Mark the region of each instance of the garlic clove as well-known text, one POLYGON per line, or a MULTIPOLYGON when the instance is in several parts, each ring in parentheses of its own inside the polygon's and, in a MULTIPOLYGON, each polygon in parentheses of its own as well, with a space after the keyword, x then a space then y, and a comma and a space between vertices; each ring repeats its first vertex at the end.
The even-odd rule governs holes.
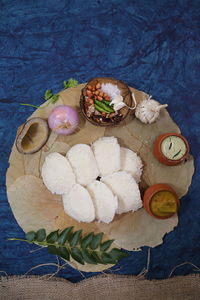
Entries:
POLYGON ((164 105, 160 105, 156 107, 156 111, 158 111, 158 112, 162 109, 168 107, 168 104, 162 104, 164 105))
POLYGON ((114 108, 115 111, 119 110, 127 105, 123 102, 119 102, 121 103, 114 104, 113 108, 114 108))
POLYGON ((123 102, 123 97, 120 95, 116 96, 111 102, 110 105, 115 104, 119 104, 117 103, 123 102))

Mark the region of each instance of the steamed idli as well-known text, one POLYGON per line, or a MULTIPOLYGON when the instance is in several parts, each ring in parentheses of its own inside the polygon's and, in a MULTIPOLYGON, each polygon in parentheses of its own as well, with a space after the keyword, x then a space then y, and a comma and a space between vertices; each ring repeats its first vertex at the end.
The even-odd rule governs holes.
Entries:
POLYGON ((75 174, 74 174, 71 166, 67 159, 67 158, 56 152, 49 154, 45 159, 44 163, 42 167, 41 174, 43 181, 46 187, 54 194, 61 194, 68 193, 69 191, 76 182, 75 181, 75 174))
POLYGON ((120 170, 130 172, 137 183, 140 182, 140 178, 141 178, 143 164, 140 158, 136 153, 131 150, 130 149, 121 147, 121 166, 120 170))
POLYGON ((101 176, 105 176, 117 171, 120 170, 120 147, 116 138, 114 137, 101 137, 92 144, 92 148, 95 156, 100 173, 101 176))
POLYGON ((62 195, 62 197, 64 208, 65 213, 74 219, 79 222, 91 222, 94 220, 95 216, 95 211, 93 203, 89 193, 88 193, 87 189, 80 185, 81 184, 77 184, 72 187, 72 188, 68 194, 66 194, 62 195))
POLYGON ((119 171, 107 176, 101 178, 101 181, 107 185, 118 198, 118 207, 116 211, 117 215, 118 214, 124 213, 130 211, 135 211, 142 207, 142 203, 138 184, 136 182, 130 173, 129 173, 125 171, 119 171))
POLYGON ((95 214, 96 220, 106 223, 110 223, 113 219, 118 205, 118 201, 116 196, 114 196, 110 188, 107 186, 102 182, 95 180, 87 186, 87 190, 88 190, 92 198, 93 203, 95 208, 95 214))
POLYGON ((77 144, 70 148, 70 149, 67 153, 67 157, 71 164, 75 174, 78 183, 84 185, 84 186, 90 183, 94 180, 99 176, 99 172, 95 158, 90 146, 89 146, 85 144, 77 144))

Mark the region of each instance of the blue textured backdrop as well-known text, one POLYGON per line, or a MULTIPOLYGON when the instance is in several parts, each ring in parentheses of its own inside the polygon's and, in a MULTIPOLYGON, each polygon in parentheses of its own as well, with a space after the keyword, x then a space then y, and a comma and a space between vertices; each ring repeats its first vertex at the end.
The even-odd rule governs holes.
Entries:
MULTIPOLYGON (((191 145, 191 152, 195 159, 196 170, 193 181, 188 193, 181 201, 181 205, 179 226, 172 232, 165 236, 163 244, 151 250, 151 258, 147 278, 167 278, 174 266, 186 262, 190 262, 200 267, 200 203, 199 199, 200 129, 199 99, 200 91, 199 77, 200 19, 199 15, 200 1, 190 0, 142 0, 138 1, 124 0, 18 0, 0 0, 0 137, 1 144, 0 171, 0 275, 23 274, 37 264, 52 262, 57 262, 53 256, 47 254, 45 249, 34 253, 30 253, 35 247, 27 244, 7 241, 7 237, 23 237, 23 232, 15 221, 7 201, 5 183, 5 173, 8 166, 8 159, 18 126, 33 112, 32 108, 20 106, 21 102, 32 103, 38 105, 43 102, 42 98, 45 90, 52 88, 55 93, 61 89, 62 81, 72 76, 82 83, 95 76, 111 76, 124 81, 131 86, 149 93, 162 103, 168 103, 170 114, 178 124, 191 145)), ((123 260, 121 264, 114 267, 110 272, 118 274, 137 274, 146 266, 148 248, 144 247, 142 252, 132 252, 129 258, 123 260)), ((84 279, 79 272, 67 267, 58 274, 74 282, 84 279)), ((173 275, 186 274, 194 272, 193 267, 188 264, 176 269, 173 275)), ((34 270, 31 274, 44 274, 55 271, 55 268, 44 267, 34 270)), ((87 278, 94 273, 83 273, 87 278)))

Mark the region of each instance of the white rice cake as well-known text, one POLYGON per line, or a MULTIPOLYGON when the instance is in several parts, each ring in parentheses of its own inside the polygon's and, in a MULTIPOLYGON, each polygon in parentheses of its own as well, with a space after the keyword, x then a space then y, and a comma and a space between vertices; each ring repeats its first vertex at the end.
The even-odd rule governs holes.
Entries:
POLYGON ((66 194, 62 195, 63 204, 65 213, 74 219, 79 222, 88 222, 86 223, 92 222, 95 218, 95 211, 93 203, 89 193, 88 193, 87 189, 80 185, 81 184, 77 184, 72 187, 72 188, 68 194, 66 194))
POLYGON ((136 153, 131 150, 130 149, 121 147, 121 166, 120 170, 130 172, 134 178, 137 183, 141 181, 140 180, 142 173, 142 169, 143 165, 140 157, 136 153))
POLYGON ((87 190, 88 190, 92 198, 93 203, 95 208, 95 214, 96 220, 102 222, 106 223, 110 223, 113 219, 117 208, 118 206, 118 201, 117 197, 113 195, 112 190, 102 182, 95 180, 87 186, 87 190))
POLYGON ((43 181, 46 187, 54 194, 61 194, 68 193, 69 191, 76 182, 75 179, 75 174, 74 174, 71 166, 67 159, 67 158, 56 152, 53 152, 46 157, 44 163, 42 167, 41 174, 43 181))
POLYGON ((99 172, 95 158, 90 146, 89 146, 85 144, 77 144, 70 148, 70 149, 67 153, 67 155, 66 155, 70 162, 74 171, 78 183, 83 185, 85 186, 90 183, 94 180, 99 176, 99 172))
POLYGON ((118 143, 117 138, 113 137, 101 137, 92 144, 92 148, 95 156, 100 173, 101 176, 105 176, 117 171, 120 170, 120 147, 118 143))
POLYGON ((105 183, 113 192, 118 198, 118 207, 116 211, 117 214, 126 213, 124 212, 132 211, 136 211, 140 208, 142 207, 142 203, 138 184, 136 182, 130 173, 129 173, 125 171, 120 171, 101 178, 101 181, 105 183))

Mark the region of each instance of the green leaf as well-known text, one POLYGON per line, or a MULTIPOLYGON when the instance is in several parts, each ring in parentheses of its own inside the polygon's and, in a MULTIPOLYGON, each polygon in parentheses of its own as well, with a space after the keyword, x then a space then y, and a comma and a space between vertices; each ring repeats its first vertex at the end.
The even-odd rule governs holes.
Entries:
POLYGON ((121 249, 115 248, 113 248, 108 254, 116 260, 118 260, 122 258, 127 257, 128 255, 120 250, 121 249))
POLYGON ((56 94, 52 96, 50 100, 51 103, 54 104, 56 103, 59 97, 59 94, 56 94))
POLYGON ((46 236, 46 230, 44 229, 39 229, 36 233, 36 235, 35 240, 39 242, 41 242, 45 240, 46 236))
POLYGON ((58 255, 64 259, 69 261, 71 256, 75 260, 81 264, 84 264, 84 262, 91 264, 116 264, 118 261, 120 259, 128 256, 124 251, 117 248, 114 248, 107 252, 112 244, 114 240, 109 240, 102 242, 103 233, 94 235, 93 231, 82 238, 82 230, 80 230, 73 232, 73 226, 66 228, 62 231, 57 230, 49 233, 46 238, 46 233, 45 229, 40 229, 36 232, 32 231, 26 233, 26 239, 19 239, 13 238, 10 240, 19 240, 24 241, 30 243, 38 243, 46 245, 50 254, 58 255))
POLYGON ((35 239, 35 235, 36 235, 34 231, 29 231, 31 232, 26 233, 26 239, 29 241, 33 241, 35 239))
POLYGON ((108 240, 100 244, 100 250, 103 251, 107 251, 113 242, 115 240, 108 240))
POLYGON ((78 81, 72 78, 70 78, 67 82, 65 81, 63 82, 64 88, 67 88, 74 87, 78 86, 78 81))
POLYGON ((57 247, 53 245, 48 245, 48 247, 47 248, 49 253, 55 255, 59 255, 59 251, 57 247))
POLYGON ((96 263, 103 263, 100 257, 96 251, 92 251, 91 254, 93 258, 98 262, 96 263))
POLYGON ((82 230, 77 230, 79 231, 74 232, 70 240, 70 245, 71 247, 75 247, 78 243, 79 240, 82 233, 82 230))
POLYGON ((51 90, 46 90, 45 93, 44 98, 45 100, 49 100, 53 95, 52 96, 51 90))
POLYGON ((84 261, 90 264, 97 264, 98 262, 96 258, 90 253, 89 252, 87 249, 83 249, 82 252, 82 254, 84 261))
POLYGON ((69 227, 63 230, 59 235, 58 240, 57 239, 58 244, 62 245, 66 244, 65 243, 68 239, 73 228, 73 226, 72 226, 70 227, 69 227))
POLYGON ((95 250, 100 244, 103 236, 103 233, 99 233, 99 234, 93 236, 92 240, 90 245, 91 249, 95 250))
POLYGON ((108 264, 108 263, 111 264, 115 264, 116 263, 116 259, 115 259, 112 257, 107 253, 103 253, 101 257, 101 258, 103 262, 103 263, 108 264))
POLYGON ((84 265, 84 262, 81 251, 77 248, 75 247, 71 249, 71 255, 73 259, 74 259, 81 264, 84 265))
POLYGON ((58 230, 56 231, 54 231, 49 234, 46 239, 48 243, 55 243, 57 241, 58 237, 58 230))
POLYGON ((94 235, 93 231, 92 233, 90 233, 83 238, 81 244, 81 248, 83 248, 83 249, 88 247, 92 240, 94 235))
POLYGON ((70 261, 70 254, 67 248, 65 247, 59 247, 59 255, 63 258, 69 261, 70 261))

